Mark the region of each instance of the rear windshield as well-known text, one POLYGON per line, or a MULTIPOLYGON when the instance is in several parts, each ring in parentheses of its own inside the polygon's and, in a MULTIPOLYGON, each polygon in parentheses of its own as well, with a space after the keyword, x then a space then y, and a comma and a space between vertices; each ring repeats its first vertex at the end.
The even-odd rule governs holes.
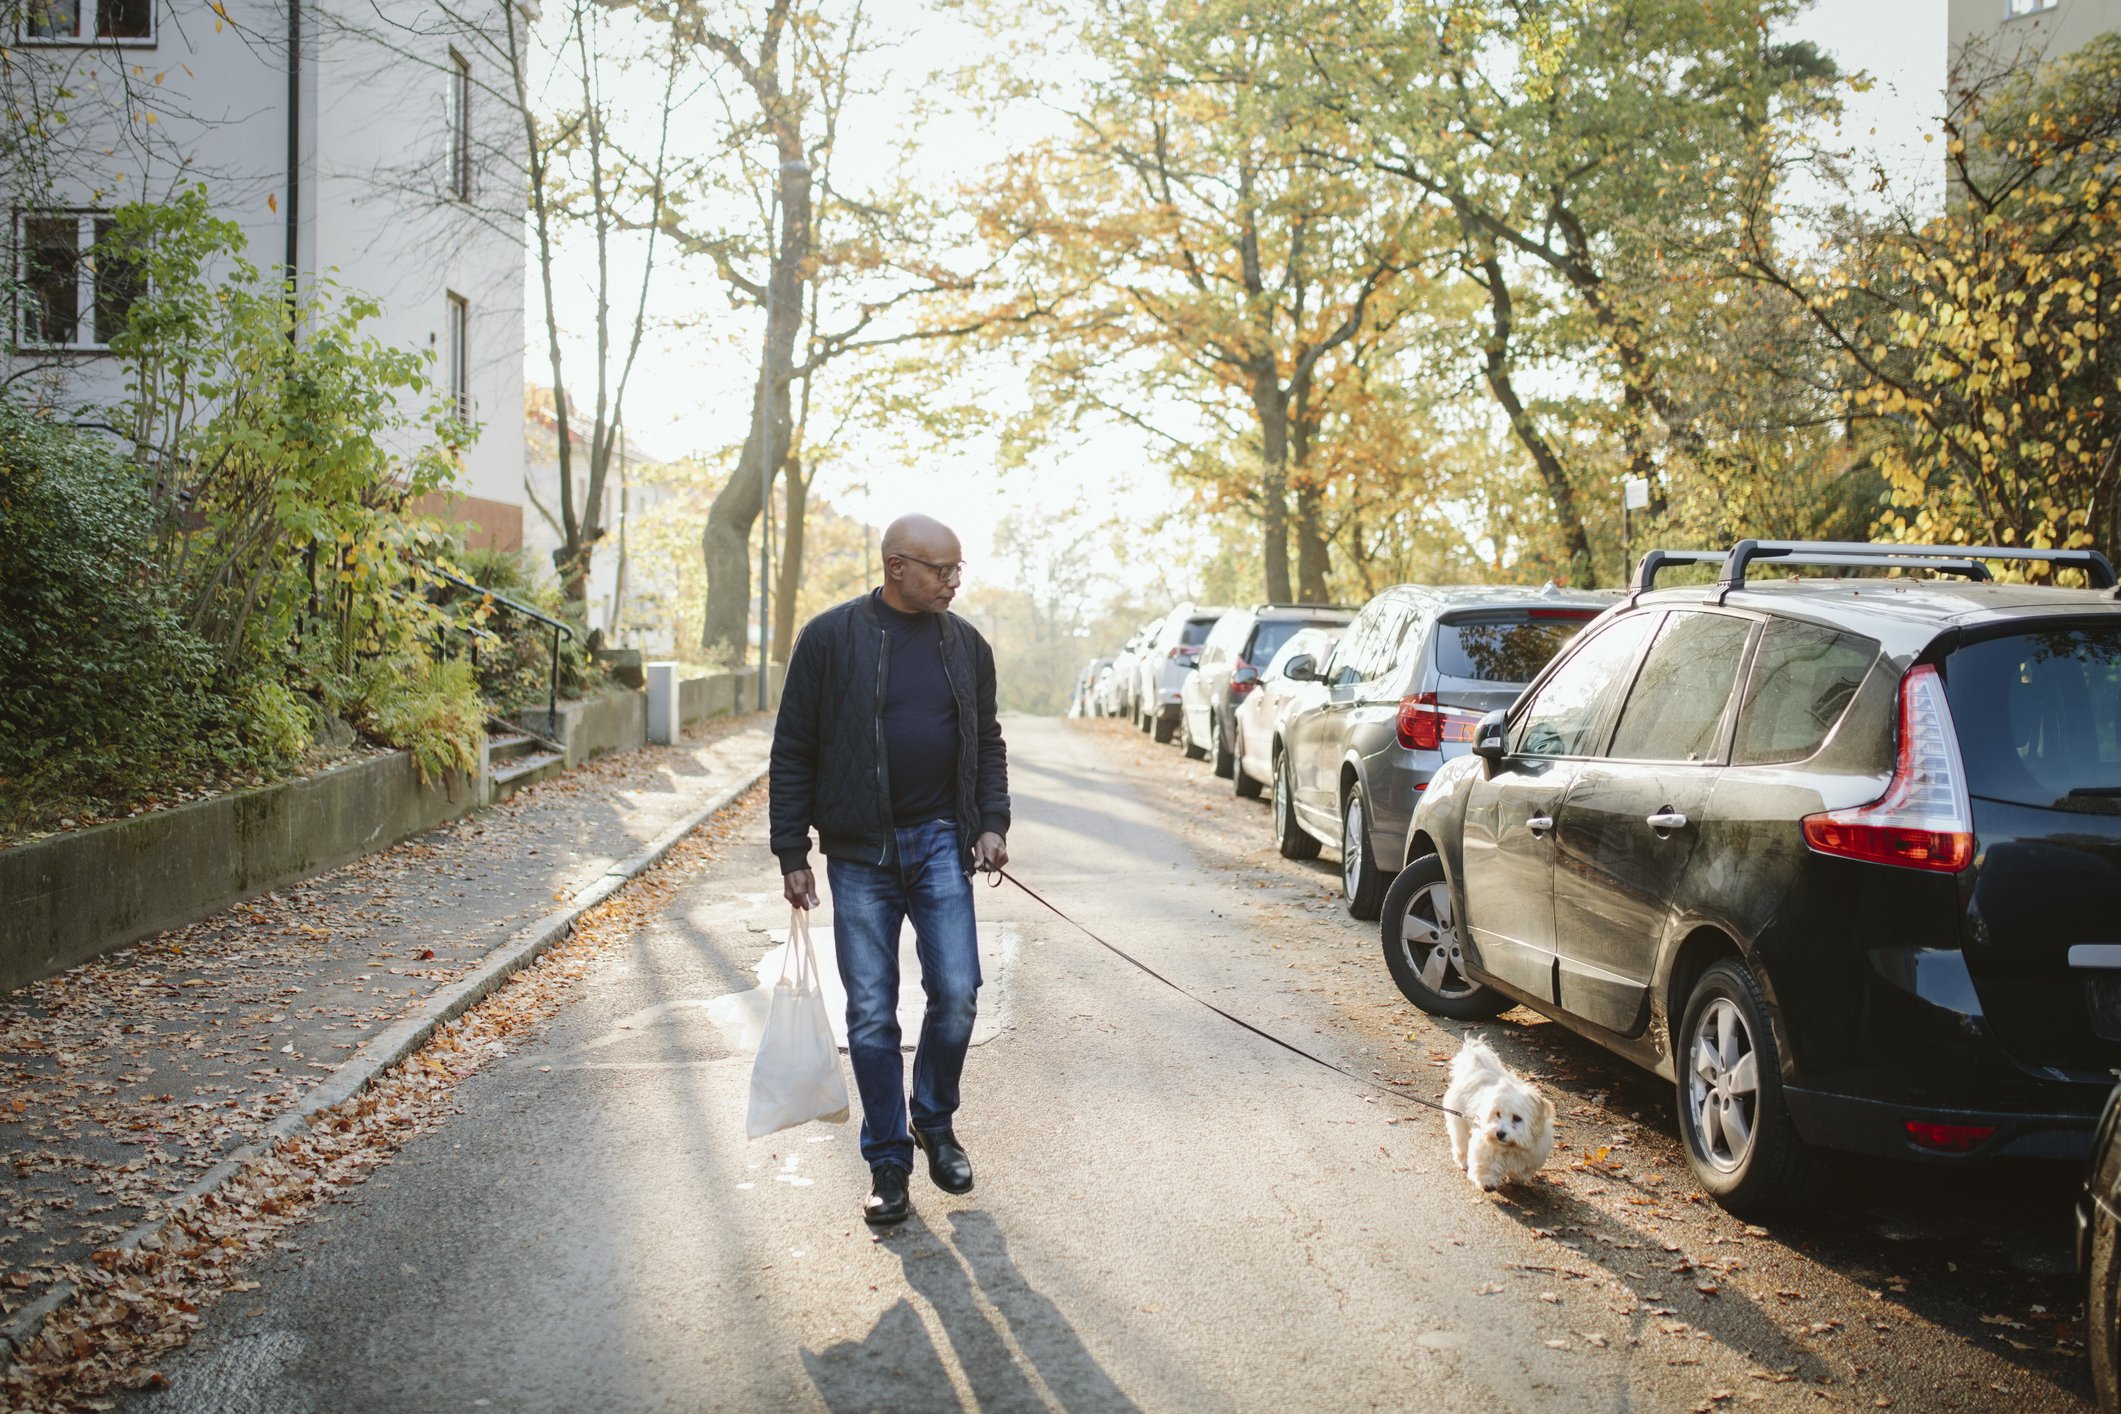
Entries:
POLYGON ((1542 610, 1484 615, 1475 620, 1440 624, 1436 640, 1436 668, 1443 677, 1508 685, 1527 684, 1598 612, 1594 610, 1574 611, 1542 610))
POLYGON ((1266 620, 1259 623, 1245 661, 1256 666, 1268 663, 1282 646, 1299 631, 1305 628, 1341 627, 1337 622, 1310 624, 1297 620, 1266 620))
POLYGON ((1946 665, 1947 690, 1972 795, 2018 804, 2050 806, 2066 802, 2109 805, 2121 799, 2121 624, 2046 630, 1978 641, 1954 651, 1946 665))
POLYGON ((1181 646, 1197 647, 1205 642, 1217 620, 1213 618, 1188 619, 1184 626, 1180 641, 1181 646))

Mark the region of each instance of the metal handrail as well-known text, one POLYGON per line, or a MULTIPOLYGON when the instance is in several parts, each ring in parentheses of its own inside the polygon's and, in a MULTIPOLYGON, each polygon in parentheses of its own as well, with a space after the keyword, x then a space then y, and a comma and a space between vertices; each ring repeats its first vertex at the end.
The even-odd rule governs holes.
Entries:
POLYGON ((440 580, 481 595, 508 610, 535 620, 550 627, 553 631, 548 680, 548 732, 557 732, 556 694, 561 634, 572 642, 577 636, 572 626, 495 590, 475 583, 432 564, 423 563, 421 567, 440 580))

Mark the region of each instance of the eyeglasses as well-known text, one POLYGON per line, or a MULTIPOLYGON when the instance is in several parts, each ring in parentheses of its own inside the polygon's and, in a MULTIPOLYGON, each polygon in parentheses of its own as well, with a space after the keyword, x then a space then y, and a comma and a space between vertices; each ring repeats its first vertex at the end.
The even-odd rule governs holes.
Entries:
POLYGON ((964 561, 960 561, 950 565, 939 564, 908 555, 898 554, 893 557, 923 565, 935 572, 944 584, 961 583, 966 566, 964 561))

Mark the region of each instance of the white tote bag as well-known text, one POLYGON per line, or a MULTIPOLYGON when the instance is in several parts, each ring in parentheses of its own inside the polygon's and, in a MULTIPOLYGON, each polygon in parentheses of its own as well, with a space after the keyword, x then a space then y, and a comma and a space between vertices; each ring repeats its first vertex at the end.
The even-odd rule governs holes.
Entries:
POLYGON ((782 973, 775 986, 752 1075, 746 1135, 755 1139, 814 1120, 838 1123, 849 1118, 849 1101, 826 1006, 805 910, 794 909, 782 973))

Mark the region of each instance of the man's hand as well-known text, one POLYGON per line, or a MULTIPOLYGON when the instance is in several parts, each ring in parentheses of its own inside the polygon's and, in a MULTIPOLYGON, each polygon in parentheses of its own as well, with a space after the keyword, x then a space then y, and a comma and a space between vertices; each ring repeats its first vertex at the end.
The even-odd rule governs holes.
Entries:
POLYGON ((808 910, 818 907, 819 899, 815 891, 815 880, 813 871, 807 868, 784 874, 784 897, 794 908, 808 910))
POLYGON ((982 872, 998 871, 1007 864, 1008 858, 1004 837, 998 833, 986 832, 979 836, 974 847, 975 870, 982 872))

